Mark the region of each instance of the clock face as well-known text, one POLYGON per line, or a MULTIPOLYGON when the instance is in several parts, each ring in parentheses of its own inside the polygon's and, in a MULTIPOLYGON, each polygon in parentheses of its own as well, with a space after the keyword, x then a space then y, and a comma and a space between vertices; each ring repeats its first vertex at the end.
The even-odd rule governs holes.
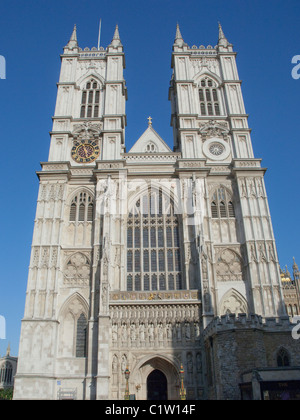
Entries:
POLYGON ((73 147, 71 151, 72 158, 78 163, 84 163, 82 164, 90 163, 94 161, 99 157, 100 151, 99 145, 97 141, 93 140, 83 140, 81 141, 75 141, 73 147))

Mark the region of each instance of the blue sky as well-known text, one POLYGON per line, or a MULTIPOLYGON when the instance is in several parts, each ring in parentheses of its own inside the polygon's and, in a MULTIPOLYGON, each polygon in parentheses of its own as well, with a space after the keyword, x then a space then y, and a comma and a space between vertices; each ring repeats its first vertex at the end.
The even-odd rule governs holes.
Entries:
POLYGON ((299 190, 300 171, 299 166, 300 144, 299 123, 300 81, 292 78, 292 57, 300 54, 300 0, 108 0, 35 0, 2 0, 0 20, 0 54, 6 58, 7 80, 0 80, 1 203, 0 236, 0 315, 5 316, 7 324, 6 340, 0 340, 0 355, 4 354, 9 341, 12 354, 17 356, 21 321, 24 311, 28 269, 38 187, 36 172, 40 169, 39 163, 48 159, 49 142, 60 68, 60 56, 76 22, 79 45, 83 48, 97 46, 99 18, 102 19, 101 45, 106 48, 113 36, 114 28, 118 24, 126 56, 125 77, 128 89, 126 143, 128 150, 147 127, 147 116, 152 115, 154 128, 172 148, 172 131, 170 125, 170 104, 168 100, 168 90, 171 73, 171 53, 177 21, 187 45, 216 45, 218 37, 218 21, 221 21, 225 34, 238 53, 237 63, 250 125, 255 156, 262 159, 262 165, 268 168, 265 179, 280 263, 291 270, 293 255, 300 265, 299 239, 300 235, 299 209, 300 205, 299 190))

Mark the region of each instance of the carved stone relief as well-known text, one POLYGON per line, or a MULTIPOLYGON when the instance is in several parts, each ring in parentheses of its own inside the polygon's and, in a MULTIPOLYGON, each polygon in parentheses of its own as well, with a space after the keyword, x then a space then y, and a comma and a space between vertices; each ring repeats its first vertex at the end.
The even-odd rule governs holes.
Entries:
POLYGON ((89 258, 88 260, 87 256, 80 252, 77 252, 69 258, 66 264, 64 271, 64 285, 73 286, 88 286, 89 284, 91 268, 89 258))
POLYGON ((236 252, 231 249, 227 248, 222 248, 216 251, 216 272, 217 280, 222 282, 227 281, 232 281, 243 280, 243 271, 242 260, 240 256, 236 252))

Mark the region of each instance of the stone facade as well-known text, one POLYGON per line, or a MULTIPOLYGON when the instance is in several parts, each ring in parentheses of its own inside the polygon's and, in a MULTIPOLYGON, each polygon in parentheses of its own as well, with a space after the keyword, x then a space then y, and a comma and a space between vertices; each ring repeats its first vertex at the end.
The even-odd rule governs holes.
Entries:
MULTIPOLYGON (((210 399, 227 400, 239 400, 241 396, 240 386, 243 382, 243 374, 250 372, 252 374, 258 370, 268 371, 273 368, 277 375, 276 380, 280 379, 285 381, 294 380, 293 371, 289 369, 290 365, 300 367, 299 342, 292 337, 292 328, 296 325, 291 323, 288 316, 277 318, 263 318, 256 315, 230 314, 215 319, 206 329, 203 334, 203 338, 205 345, 208 370, 208 394, 210 399), (285 367, 279 362, 278 358, 282 349, 288 356, 288 362, 285 367)), ((298 373, 295 378, 299 380, 298 373)))
POLYGON ((286 310, 287 314, 292 318, 300 315, 300 274, 298 266, 294 259, 293 270, 293 279, 286 266, 286 270, 280 269, 281 275, 283 293, 286 310))
MULTIPOLYGON (((237 398, 237 389, 230 391, 223 383, 226 366, 220 365, 212 382, 208 379, 207 338, 216 316, 244 313, 268 317, 279 317, 285 314, 279 267, 264 181, 265 170, 254 156, 233 48, 220 27, 218 46, 188 47, 177 27, 172 56, 173 73, 169 90, 174 138, 174 151, 170 148, 154 129, 151 117, 145 131, 128 153, 125 148, 126 104, 127 92, 123 72, 125 66, 124 52, 117 26, 111 44, 105 49, 79 49, 75 28, 63 54, 48 162, 44 162, 38 174, 40 180, 24 317, 22 323, 18 369, 14 399, 123 399, 126 385, 124 371, 130 369, 129 388, 138 400, 153 397, 152 373, 158 370, 165 379, 164 395, 171 399, 179 399, 180 367, 184 367, 187 399, 237 398)), ((236 348, 235 335, 228 331, 224 344, 216 337, 220 353, 236 348)), ((237 380, 243 364, 239 357, 233 353, 231 383, 237 380)), ((238 334, 242 343, 242 333, 253 341, 260 331, 256 326, 238 334)), ((257 358, 265 365, 265 361, 258 350, 257 358)), ((245 363, 245 369, 253 365, 245 363)))

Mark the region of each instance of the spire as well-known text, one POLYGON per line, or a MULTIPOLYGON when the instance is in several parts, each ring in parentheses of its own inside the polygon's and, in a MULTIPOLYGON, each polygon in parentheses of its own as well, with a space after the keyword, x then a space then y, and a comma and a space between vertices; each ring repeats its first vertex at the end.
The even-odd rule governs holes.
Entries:
POLYGON ((179 25, 177 22, 176 29, 176 33, 174 43, 174 45, 181 47, 187 44, 185 44, 180 31, 179 25))
POLYGON ((299 268, 296 262, 294 256, 293 258, 293 274, 294 280, 300 280, 300 275, 299 268))
POLYGON ((68 47, 71 49, 75 47, 75 48, 78 47, 77 36, 77 28, 75 23, 73 30, 70 40, 68 44, 68 47))
POLYGON ((177 22, 176 29, 175 41, 181 39, 179 40, 183 40, 180 30, 179 25, 177 22))
POLYGON ((119 29, 118 25, 116 25, 114 35, 112 40, 110 46, 115 47, 117 47, 122 46, 121 39, 120 41, 119 29))
POLYGON ((227 39, 224 33, 220 22, 218 23, 219 29, 219 36, 218 45, 223 47, 227 48, 230 44, 227 39))
POLYGON ((117 24, 115 28, 114 37, 113 35, 113 40, 120 40, 120 38, 118 24, 117 24))
POLYGON ((71 50, 75 49, 73 48, 78 48, 77 35, 77 28, 75 23, 71 37, 66 47, 64 48, 71 50))
POLYGON ((10 343, 9 343, 7 348, 6 355, 6 356, 10 356, 10 343))
POLYGON ((297 271, 299 271, 298 265, 296 264, 295 257, 293 257, 293 269, 297 271))
POLYGON ((77 44, 77 27, 75 23, 73 30, 70 41, 75 41, 77 44))

